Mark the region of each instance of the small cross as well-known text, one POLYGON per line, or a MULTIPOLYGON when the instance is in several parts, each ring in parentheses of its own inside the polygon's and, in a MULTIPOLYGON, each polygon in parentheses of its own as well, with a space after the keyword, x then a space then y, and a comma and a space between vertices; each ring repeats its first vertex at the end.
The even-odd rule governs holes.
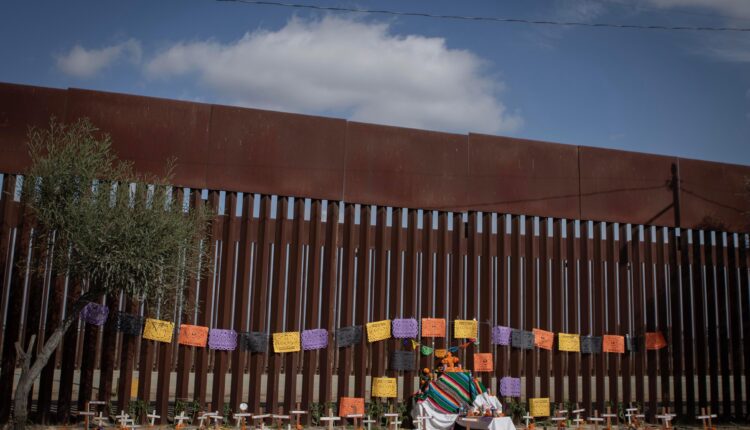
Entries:
POLYGON ((218 410, 208 417, 213 420, 214 420, 214 425, 217 430, 218 430, 221 422, 223 422, 224 418, 223 416, 219 415, 218 410))
POLYGON ((270 417, 270 414, 264 414, 260 413, 262 414, 254 415, 253 414, 252 419, 255 420, 259 420, 260 422, 260 429, 263 430, 265 429, 264 423, 265 425, 264 419, 270 417))
POLYGON ((606 414, 602 414, 602 417, 606 418, 607 424, 607 430, 611 430, 611 418, 617 418, 617 415, 611 413, 611 407, 607 406, 607 412, 606 414))
POLYGON ((598 427, 599 423, 604 421, 604 419, 600 417, 599 416, 598 410, 595 410, 594 415, 594 417, 589 417, 588 419, 589 421, 594 423, 594 429, 597 430, 598 430, 598 427))
POLYGON ((328 422, 328 430, 333 430, 334 428, 334 422, 340 420, 340 417, 337 417, 333 416, 333 413, 331 408, 329 408, 329 415, 326 417, 322 417, 321 416, 320 421, 324 421, 328 422))
POLYGON ((698 416, 697 419, 701 420, 703 423, 703 429, 708 430, 713 429, 712 424, 712 418, 716 418, 717 416, 718 415, 713 415, 710 413, 710 409, 709 407, 708 411, 704 408, 702 408, 701 411, 702 415, 698 416))
POLYGON ((669 413, 669 409, 667 406, 663 411, 663 415, 657 415, 656 418, 662 420, 664 430, 668 430, 670 429, 671 421, 676 415, 672 414, 669 413))
POLYGON ((526 415, 521 418, 524 419, 526 424, 526 429, 527 429, 531 428, 529 427, 530 421, 532 421, 535 419, 527 413, 526 415))
POLYGON ((307 414, 307 411, 302 410, 300 409, 300 405, 301 404, 297 403, 297 410, 292 410, 290 413, 295 416, 296 428, 296 430, 302 430, 303 427, 301 421, 301 416, 307 414))
POLYGON ((175 421, 177 422, 175 428, 179 430, 180 429, 184 426, 184 421, 190 420, 188 419, 190 418, 186 416, 184 411, 180 411, 180 415, 175 416, 175 421))
POLYGON ((363 424, 366 424, 367 426, 367 430, 371 430, 371 424, 376 422, 376 420, 371 419, 369 415, 368 416, 367 414, 366 419, 363 420, 363 424))
POLYGON ((382 416, 389 418, 390 423, 389 421, 388 427, 393 426, 395 430, 399 430, 399 426, 402 422, 398 421, 399 414, 397 413, 386 413, 382 416))
POLYGON ((103 413, 100 411, 98 415, 99 416, 94 417, 94 421, 99 428, 103 428, 108 420, 107 418, 103 417, 103 413))
POLYGON ((147 414, 147 418, 151 419, 150 420, 150 427, 153 427, 155 424, 155 420, 160 418, 160 415, 156 415, 156 410, 152 410, 154 411, 150 414, 147 414))
MULTIPOLYGON (((272 415, 272 419, 275 419, 277 422, 277 430, 281 430, 283 425, 283 420, 289 420, 291 416, 287 415, 282 415, 281 413, 284 411, 280 410, 280 414, 277 414, 272 415)), ((287 426, 287 430, 290 430, 290 425, 288 422, 287 426)))
POLYGON ((211 412, 204 412, 203 414, 198 417, 199 421, 199 428, 205 428, 205 421, 210 419, 213 415, 215 413, 211 412))
POLYGON ((416 418, 414 420, 417 424, 417 430, 424 430, 424 422, 426 421, 426 417, 422 415, 421 411, 420 410, 420 415, 416 418))
POLYGON ((120 415, 115 416, 115 417, 119 422, 121 428, 126 428, 128 419, 129 419, 129 415, 123 410, 122 410, 120 415))

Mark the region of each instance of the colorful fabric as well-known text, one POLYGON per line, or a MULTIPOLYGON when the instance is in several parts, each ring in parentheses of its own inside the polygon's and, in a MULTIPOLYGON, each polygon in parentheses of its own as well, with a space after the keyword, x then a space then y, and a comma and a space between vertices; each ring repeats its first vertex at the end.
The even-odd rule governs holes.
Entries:
POLYGON ((476 397, 487 390, 480 381, 472 378, 470 372, 448 372, 442 374, 437 380, 428 382, 427 387, 422 394, 418 395, 418 401, 422 401, 427 402, 443 413, 448 413, 453 414, 457 413, 462 406, 467 407, 471 405, 476 397))

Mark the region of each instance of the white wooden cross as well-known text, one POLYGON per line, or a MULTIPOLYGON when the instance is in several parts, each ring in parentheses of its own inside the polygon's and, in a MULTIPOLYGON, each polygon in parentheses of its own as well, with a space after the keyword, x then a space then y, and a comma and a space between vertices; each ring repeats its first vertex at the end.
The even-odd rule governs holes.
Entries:
POLYGON ((108 420, 109 419, 104 417, 102 412, 100 411, 98 415, 93 419, 97 426, 101 428, 105 427, 105 424, 108 420))
POLYGON ((702 408, 701 411, 702 415, 696 417, 703 422, 703 428, 707 430, 711 430, 712 428, 712 418, 716 418, 718 416, 710 413, 710 409, 708 409, 708 413, 705 408, 702 408))
MULTIPOLYGON (((307 411, 306 411, 298 409, 296 410, 292 410, 290 413, 295 416, 296 427, 298 430, 303 428, 302 427, 301 420, 301 416, 307 414, 307 411)), ((297 403, 297 408, 299 408, 299 403, 297 403)))
POLYGON ((359 420, 363 418, 363 414, 349 414, 344 417, 348 419, 353 419, 353 422, 354 430, 356 430, 360 429, 359 422, 359 420))
POLYGON ((599 415, 598 410, 595 410, 594 415, 594 417, 589 417, 588 420, 589 421, 594 423, 594 430, 598 430, 598 427, 599 423, 603 422, 604 418, 599 417, 599 415))
POLYGON ((122 410, 120 415, 115 416, 115 417, 119 422, 121 428, 126 428, 129 419, 129 415, 123 410, 122 410))
POLYGON ((420 415, 416 418, 414 420, 417 424, 417 430, 424 430, 424 422, 425 422, 427 418, 426 417, 422 415, 421 411, 420 410, 420 415))
POLYGON ((239 412, 241 413, 237 413, 233 414, 233 418, 235 419, 236 423, 235 427, 237 428, 244 427, 244 425, 246 421, 246 419, 252 417, 252 413, 243 412, 239 412))
POLYGON ((321 416, 320 421, 324 421, 328 423, 327 427, 328 427, 329 430, 333 430, 334 428, 334 422, 339 421, 341 417, 337 417, 333 416, 333 413, 331 408, 329 408, 329 415, 326 417, 322 417, 321 416))
POLYGON ((184 411, 181 411, 179 415, 175 416, 174 418, 176 422, 175 428, 179 430, 180 429, 184 426, 184 421, 190 420, 188 419, 190 418, 186 416, 184 411))
POLYGON ((214 425, 216 429, 218 429, 220 425, 221 421, 222 423, 224 419, 224 417, 220 415, 218 411, 215 411, 209 418, 213 420, 214 420, 214 425))
POLYGON ((77 416, 81 416, 85 417, 84 428, 87 429, 89 428, 89 423, 90 417, 91 417, 95 416, 95 412, 90 411, 86 410, 88 411, 79 411, 77 416))
MULTIPOLYGON (((288 420, 290 419, 290 415, 273 414, 271 418, 277 421, 277 429, 281 430, 283 424, 283 420, 288 420)), ((290 424, 288 421, 287 423, 287 430, 291 430, 290 428, 290 424)))
POLYGON ((613 418, 617 419, 617 414, 612 414, 611 411, 611 407, 607 406, 607 413, 602 415, 603 418, 606 418, 607 424, 607 429, 610 430, 611 428, 611 419, 613 418))
POLYGON ((260 429, 263 430, 265 429, 264 424, 264 419, 270 417, 270 414, 260 414, 256 415, 253 415, 252 418, 254 420, 260 420, 260 429))
POLYGON ((632 425, 632 417, 636 415, 636 413, 638 410, 638 408, 632 408, 632 407, 626 409, 626 415, 625 415, 628 419, 628 424, 631 425, 632 425))
POLYGON ((664 408, 663 413, 662 415, 656 415, 655 418, 662 420, 663 429, 667 430, 670 429, 670 425, 671 421, 677 415, 669 413, 669 408, 664 408))
POLYGON ((147 414, 147 418, 149 418, 150 422, 150 427, 153 427, 155 424, 155 420, 160 418, 160 415, 156 415, 156 410, 152 410, 154 411, 150 414, 147 414))
POLYGON ((398 421, 399 414, 397 413, 384 413, 383 416, 389 419, 390 422, 389 422, 388 426, 394 426, 394 430, 399 430, 399 426, 401 423, 401 421, 398 421))
POLYGON ((581 419, 581 414, 586 410, 582 408, 578 409, 576 409, 571 412, 576 416, 574 420, 575 423, 578 424, 578 428, 580 428, 582 423, 585 424, 585 419, 581 419))
POLYGON ((531 421, 535 419, 527 413, 526 415, 521 418, 525 420, 526 428, 527 429, 529 429, 529 421, 531 421))
POLYGON ((369 415, 368 416, 367 414, 366 419, 363 420, 363 424, 366 424, 367 426, 367 430, 371 430, 371 424, 376 422, 376 420, 371 419, 369 415))
POLYGON ((205 428, 205 422, 211 418, 214 414, 213 412, 204 412, 198 417, 199 423, 199 428, 205 428))

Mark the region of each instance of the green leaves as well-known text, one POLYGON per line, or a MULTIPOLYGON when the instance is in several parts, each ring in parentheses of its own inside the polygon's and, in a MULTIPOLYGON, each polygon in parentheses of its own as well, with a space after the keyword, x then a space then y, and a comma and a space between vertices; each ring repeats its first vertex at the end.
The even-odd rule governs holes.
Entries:
POLYGON ((112 152, 110 137, 101 133, 87 120, 81 120, 69 126, 56 123, 53 118, 48 129, 30 131, 29 147, 32 164, 24 182, 23 201, 39 222, 37 234, 46 240, 35 240, 43 254, 53 256, 53 264, 58 273, 67 272, 72 278, 87 281, 90 289, 105 295, 121 291, 130 297, 146 301, 148 306, 165 306, 179 298, 189 279, 198 279, 208 267, 207 236, 211 213, 206 206, 185 209, 182 204, 181 195, 171 185, 171 162, 164 177, 136 173, 131 164, 118 160, 112 152))

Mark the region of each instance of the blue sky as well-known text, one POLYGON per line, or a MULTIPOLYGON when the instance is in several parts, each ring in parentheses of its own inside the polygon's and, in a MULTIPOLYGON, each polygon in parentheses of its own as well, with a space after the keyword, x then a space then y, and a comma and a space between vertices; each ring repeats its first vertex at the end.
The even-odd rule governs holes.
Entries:
MULTIPOLYGON (((4 2, 0 9, 0 81, 62 88, 75 87, 340 117, 356 120, 464 133, 476 132, 745 164, 750 164, 750 33, 690 32, 576 28, 360 14, 324 13, 306 10, 205 0, 166 1, 78 1, 4 2)), ((750 27, 750 0, 600 0, 444 1, 358 1, 298 0, 302 3, 359 8, 568 21, 643 24, 750 27)))

